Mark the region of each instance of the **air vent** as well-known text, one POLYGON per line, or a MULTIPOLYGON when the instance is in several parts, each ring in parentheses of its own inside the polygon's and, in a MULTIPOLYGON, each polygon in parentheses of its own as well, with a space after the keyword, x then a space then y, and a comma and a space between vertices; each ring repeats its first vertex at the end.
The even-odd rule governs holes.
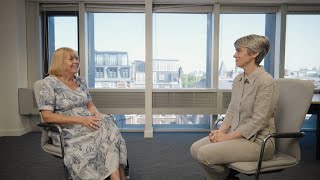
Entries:
POLYGON ((153 92, 153 107, 156 108, 166 108, 170 107, 174 108, 181 107, 188 107, 209 108, 216 108, 217 106, 217 93, 215 92, 153 92))
POLYGON ((94 103, 97 108, 144 108, 145 99, 145 95, 144 92, 90 92, 91 95, 94 103))

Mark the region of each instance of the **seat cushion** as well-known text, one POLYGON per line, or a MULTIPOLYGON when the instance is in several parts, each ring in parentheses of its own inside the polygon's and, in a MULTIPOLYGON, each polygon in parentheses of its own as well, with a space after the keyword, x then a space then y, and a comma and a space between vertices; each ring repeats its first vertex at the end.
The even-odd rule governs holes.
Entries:
POLYGON ((46 143, 42 146, 42 147, 44 151, 56 156, 61 157, 62 157, 61 148, 52 144, 46 143))
MULTIPOLYGON (((296 161, 298 160, 292 156, 282 153, 278 153, 274 155, 273 159, 265 161, 262 162, 261 168, 261 172, 272 171, 277 170, 281 170, 290 167, 295 166, 300 161, 296 161)), ((229 164, 228 167, 235 170, 245 174, 255 174, 256 172, 258 160, 253 162, 237 162, 229 164)))

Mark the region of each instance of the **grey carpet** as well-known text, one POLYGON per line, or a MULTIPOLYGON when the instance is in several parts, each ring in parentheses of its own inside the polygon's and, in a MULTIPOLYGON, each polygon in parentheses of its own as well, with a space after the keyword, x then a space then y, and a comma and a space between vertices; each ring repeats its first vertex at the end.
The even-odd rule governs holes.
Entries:
MULTIPOLYGON (((171 133, 154 133, 153 139, 143 139, 143 133, 122 133, 127 144, 130 167, 130 172, 131 180, 203 180, 204 178, 202 170, 198 164, 192 160, 189 150, 192 143, 208 134, 206 133, 171 133)), ((3 180, 56 180, 63 179, 63 168, 60 160, 42 151, 40 144, 40 132, 33 132, 17 137, 0 137, 0 146, 1 150, 0 157, 0 179, 3 180)), ((272 179, 287 180, 316 180, 320 172, 320 161, 315 161, 314 148, 314 132, 307 132, 307 136, 302 142, 303 147, 302 152, 302 162, 297 166, 278 173, 264 175, 260 176, 262 180, 272 179)), ((254 178, 244 175, 240 175, 241 180, 248 180, 254 178)))

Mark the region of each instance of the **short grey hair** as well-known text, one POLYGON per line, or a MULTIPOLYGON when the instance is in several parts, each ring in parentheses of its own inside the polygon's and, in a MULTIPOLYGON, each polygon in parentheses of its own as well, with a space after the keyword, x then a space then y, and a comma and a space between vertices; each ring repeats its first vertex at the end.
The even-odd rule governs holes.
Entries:
POLYGON ((259 53, 255 60, 255 64, 257 65, 261 64, 260 63, 266 55, 268 53, 270 45, 269 40, 264 36, 262 36, 254 34, 250 34, 250 35, 245 36, 238 39, 234 42, 234 47, 237 48, 247 48, 248 50, 248 54, 250 55, 254 54, 259 53))

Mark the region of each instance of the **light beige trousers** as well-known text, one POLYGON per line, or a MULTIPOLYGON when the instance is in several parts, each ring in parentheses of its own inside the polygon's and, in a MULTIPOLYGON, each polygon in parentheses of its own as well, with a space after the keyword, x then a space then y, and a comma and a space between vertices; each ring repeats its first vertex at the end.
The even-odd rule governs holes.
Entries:
MULTIPOLYGON (((256 142, 252 142, 244 138, 215 143, 211 143, 208 137, 199 140, 192 144, 190 151, 193 158, 198 161, 205 171, 205 175, 208 180, 223 180, 227 179, 229 172, 228 164, 233 162, 248 161, 254 161, 258 160, 260 152, 260 143, 256 142)), ((266 147, 264 155, 264 159, 270 159, 273 155, 274 151, 274 147, 271 142, 266 144, 266 147)))

